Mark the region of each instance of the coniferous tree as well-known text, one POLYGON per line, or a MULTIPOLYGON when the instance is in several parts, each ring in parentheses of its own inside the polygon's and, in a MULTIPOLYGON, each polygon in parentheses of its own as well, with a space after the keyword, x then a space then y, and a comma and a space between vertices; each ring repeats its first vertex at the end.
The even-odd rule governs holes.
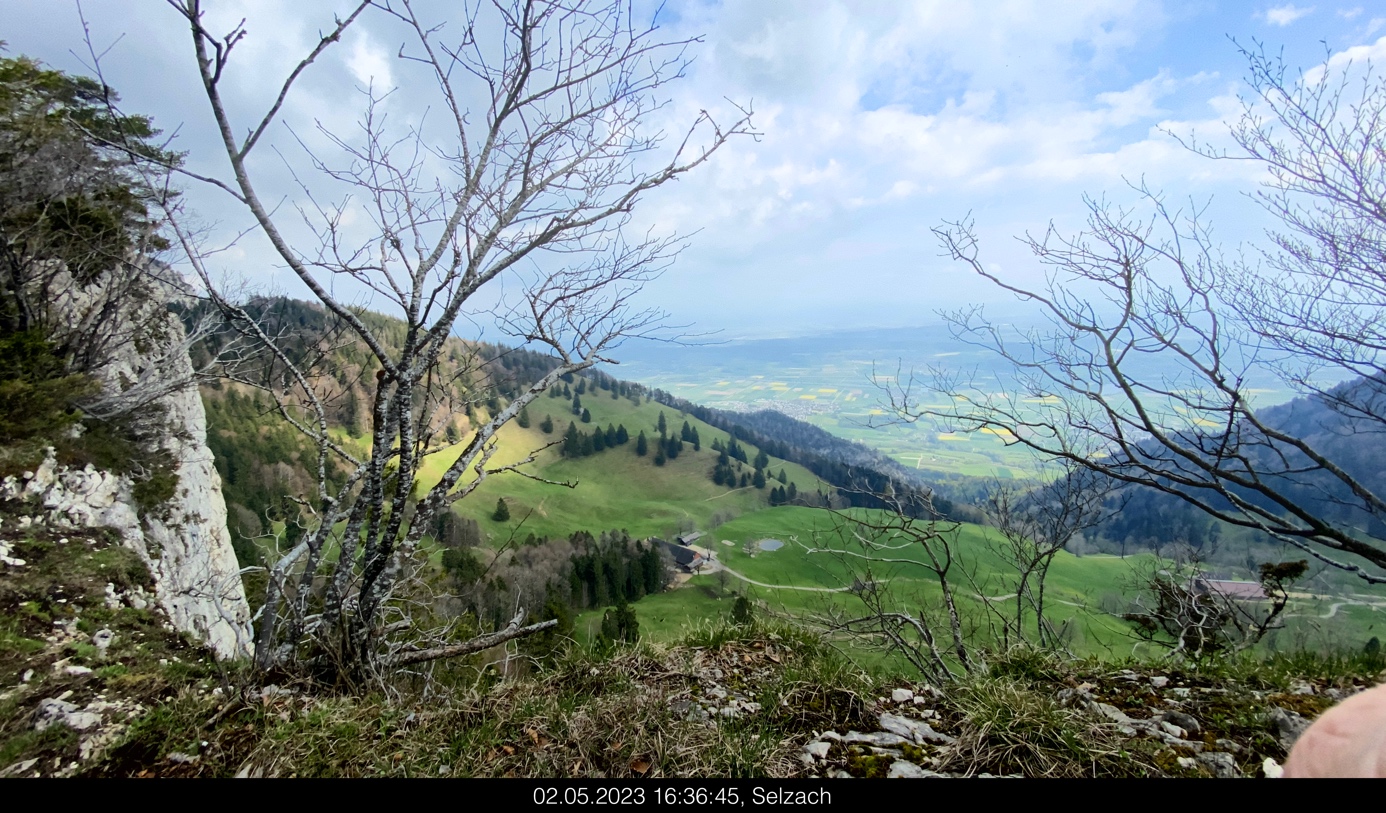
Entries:
POLYGON ((507 522, 510 518, 510 512, 504 498, 499 498, 496 508, 491 518, 497 522, 507 522))
POLYGON ((592 419, 591 414, 589 410, 585 408, 582 408, 580 420, 584 423, 590 423, 592 419))
POLYGON ((720 438, 714 438, 710 448, 714 451, 722 452, 725 450, 725 446, 721 442, 720 438))
POLYGON ((754 468, 759 469, 763 469, 767 467, 770 459, 763 449, 757 452, 754 462, 754 468))
POLYGON ((766 480, 763 469, 757 468, 752 479, 752 485, 758 489, 763 489, 766 484, 766 480))
POLYGON ((666 443, 662 441, 656 444, 656 452, 653 463, 657 466, 664 466, 666 462, 666 443))
POLYGON ((662 438, 667 435, 667 425, 664 412, 661 410, 658 417, 657 425, 657 429, 662 438))
POLYGON ((543 432, 547 434, 552 433, 554 429, 554 425, 550 415, 546 414, 544 420, 541 422, 540 427, 543 432))
POLYGON ((563 388, 563 397, 570 400, 573 396, 573 394, 569 387, 565 384, 563 388))
POLYGON ((611 387, 611 396, 612 400, 619 400, 620 396, 618 392, 616 387, 611 387))
POLYGON ((574 391, 575 395, 580 395, 586 393, 587 389, 587 384, 586 379, 579 379, 577 386, 574 391))
POLYGON ((725 447, 720 450, 717 462, 719 466, 730 466, 730 456, 725 447))
POLYGON ((606 447, 605 436, 603 432, 598 429, 591 434, 591 441, 594 452, 602 452, 606 447))
POLYGON ((595 450, 592 436, 584 433, 580 433, 580 456, 589 456, 595 453, 595 450))
POLYGON ((747 488, 750 484, 750 476, 746 473, 744 471, 741 475, 739 483, 741 488, 747 488))
POLYGON ((648 451, 648 443, 643 429, 637 437, 636 448, 636 454, 639 456, 645 456, 648 451))
POLYGON ((696 427, 693 427, 691 434, 691 440, 694 451, 700 451, 701 447, 700 439, 696 427))
POLYGON ((689 423, 685 419, 680 430, 680 439, 685 442, 692 443, 692 430, 689 423))
POLYGON ((785 469, 782 467, 779 472, 776 478, 781 484, 787 483, 787 477, 785 469))
POLYGON ((517 425, 521 428, 528 428, 532 425, 527 411, 527 407, 523 407, 516 418, 517 425))
POLYGON ((565 433, 562 449, 563 456, 569 458, 576 458, 581 456, 581 443, 580 434, 577 429, 575 423, 570 421, 568 429, 565 433))
POLYGON ((571 410, 573 415, 580 415, 583 409, 579 394, 574 394, 571 403, 571 410))
POLYGON ((791 482, 788 487, 788 490, 786 496, 787 502, 792 503, 797 499, 797 487, 795 483, 791 482))
POLYGON ((617 434, 614 426, 609 423, 604 434, 604 439, 607 447, 613 447, 617 445, 617 434))
POLYGON ((623 445, 629 441, 629 436, 627 431, 623 424, 617 426, 616 439, 618 445, 623 445))

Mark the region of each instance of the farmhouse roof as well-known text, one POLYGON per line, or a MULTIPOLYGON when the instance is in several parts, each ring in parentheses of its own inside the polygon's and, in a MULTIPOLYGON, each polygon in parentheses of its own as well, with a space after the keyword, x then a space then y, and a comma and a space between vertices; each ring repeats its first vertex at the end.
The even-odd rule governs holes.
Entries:
POLYGON ((685 546, 690 545, 700 539, 704 535, 700 532, 692 532, 678 537, 678 542, 685 546))
POLYGON ((1229 598, 1245 600, 1259 600, 1267 598, 1262 584, 1256 582, 1227 580, 1199 579, 1200 585, 1209 592, 1214 592, 1229 598))
POLYGON ((698 552, 686 547, 655 538, 651 540, 661 546, 668 551, 676 563, 682 567, 689 569, 696 567, 702 563, 703 557, 698 552))

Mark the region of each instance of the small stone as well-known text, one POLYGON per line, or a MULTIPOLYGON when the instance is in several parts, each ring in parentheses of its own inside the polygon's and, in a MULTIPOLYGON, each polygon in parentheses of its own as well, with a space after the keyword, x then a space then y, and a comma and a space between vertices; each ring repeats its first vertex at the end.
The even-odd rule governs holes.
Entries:
POLYGON ((438 776, 448 776, 451 772, 451 768, 446 765, 441 765, 438 770, 438 776))
POLYGON ((1270 721, 1284 750, 1288 753, 1301 734, 1309 727, 1310 721, 1295 712, 1272 706, 1270 721))
POLYGON ((93 670, 88 667, 77 665, 69 665, 63 668, 66 675, 73 676, 80 676, 90 674, 93 670))
POLYGON ((822 760, 826 759, 830 748, 830 743, 823 741, 817 741, 808 744, 805 748, 805 752, 812 757, 816 759, 822 760))
POLYGON ((887 778, 943 778, 942 774, 927 770, 911 762, 903 760, 898 760, 892 763, 888 771, 887 778))
POLYGON ((96 646, 103 656, 115 638, 113 631, 109 629, 101 629, 92 635, 91 639, 91 643, 96 646))
POLYGON ((1197 719, 1190 715, 1176 710, 1170 710, 1162 713, 1160 719, 1170 723, 1182 729, 1191 734, 1198 735, 1201 731, 1201 726, 1197 719))
POLYGON ((1220 750, 1228 752, 1232 754, 1237 754, 1241 753, 1245 750, 1243 746, 1232 740, 1224 738, 1219 738, 1215 740, 1215 747, 1220 750))
POLYGON ((922 706, 927 702, 924 697, 916 695, 912 700, 913 704, 917 706, 922 706))
POLYGON ((17 777, 33 768, 38 762, 38 758, 32 758, 14 764, 0 772, 0 777, 17 777))
POLYGON ((1169 678, 1165 676, 1153 676, 1150 681, 1153 688, 1158 689, 1166 687, 1169 683, 1169 678))
POLYGON ((1268 757, 1263 761, 1262 769, 1264 776, 1269 779, 1274 779, 1283 778, 1283 767, 1272 758, 1268 757))
POLYGON ((887 713, 880 715, 880 725, 884 730, 912 740, 917 746, 928 742, 939 744, 950 744, 954 742, 954 738, 936 731, 926 723, 892 714, 887 713))
POLYGON ((1195 767, 1197 764, 1197 759, 1190 757, 1178 757, 1176 761, 1179 767, 1187 769, 1195 767))
POLYGON ((1314 687, 1309 683, 1302 681, 1295 681, 1291 686, 1291 693, 1295 695, 1312 695, 1316 694, 1314 687))
POLYGON ((841 779, 849 779, 854 778, 849 772, 840 769, 829 775, 830 778, 841 779))
POLYGON ((1198 763, 1208 770, 1217 778, 1238 778, 1241 774, 1232 755, 1224 752, 1205 752, 1197 755, 1196 759, 1198 763))
POLYGON ((32 668, 26 670, 23 674, 21 678, 21 683, 27 683, 31 681, 34 675, 34 671, 32 668))
POLYGON ((915 696, 912 690, 904 688, 899 688, 892 691, 891 699, 893 703, 900 704, 906 703, 914 700, 915 696))
POLYGON ((191 755, 180 752, 172 752, 167 755, 167 759, 172 762, 180 764, 189 764, 198 761, 199 757, 195 755, 191 755))
POLYGON ((912 744, 912 740, 894 733, 884 732, 873 732, 865 734, 851 730, 841 741, 847 744, 861 744, 880 747, 889 747, 912 744))

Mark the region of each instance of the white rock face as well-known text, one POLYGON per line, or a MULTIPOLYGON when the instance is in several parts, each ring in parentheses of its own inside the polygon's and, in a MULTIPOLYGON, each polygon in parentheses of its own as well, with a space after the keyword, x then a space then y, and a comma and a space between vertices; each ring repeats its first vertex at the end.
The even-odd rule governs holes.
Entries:
POLYGON ((153 411, 162 410, 163 446, 176 461, 177 489, 171 500, 142 513, 132 496, 132 480, 88 466, 80 471, 58 466, 51 453, 38 470, 19 479, 8 477, 0 488, 8 497, 41 501, 51 522, 74 527, 112 527, 119 531, 126 546, 141 556, 153 576, 157 601, 177 629, 194 634, 224 659, 250 654, 250 614, 226 522, 227 512, 213 458, 206 442, 206 416, 196 385, 181 322, 166 309, 171 289, 150 283, 145 296, 130 296, 128 279, 119 291, 108 290, 103 284, 56 286, 62 293, 51 303, 60 324, 84 326, 105 318, 114 324, 109 352, 93 372, 102 383, 102 396, 116 402, 125 397, 153 411))

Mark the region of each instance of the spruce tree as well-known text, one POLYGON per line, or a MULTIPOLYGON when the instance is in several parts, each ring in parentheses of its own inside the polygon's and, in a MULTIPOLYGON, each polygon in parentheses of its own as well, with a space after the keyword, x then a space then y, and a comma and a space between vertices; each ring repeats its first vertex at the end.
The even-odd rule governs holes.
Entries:
POLYGON ((786 493, 787 502, 792 503, 797 497, 797 487, 795 483, 791 482, 788 487, 787 495, 786 493))
POLYGON ((763 489, 766 484, 766 480, 763 469, 757 468, 752 479, 752 485, 758 489, 763 489))
POLYGON ((584 423, 590 423, 592 419, 589 409, 583 408, 580 419, 584 423))
POLYGON ((782 467, 779 472, 776 478, 781 484, 787 483, 787 478, 785 469, 782 467))
POLYGON ((602 431, 597 430, 592 433, 592 445, 594 453, 603 451, 606 447, 605 435, 602 431))
POLYGON ((643 429, 637 437, 636 448, 636 454, 639 456, 645 456, 648 451, 648 443, 643 429))
POLYGON ((587 390, 586 379, 579 379, 577 386, 574 391, 575 395, 580 395, 586 393, 587 390))
POLYGON ((604 439, 607 447, 612 447, 618 445, 617 440, 617 434, 614 426, 609 423, 606 429, 604 439))
POLYGON ((695 452, 696 451, 700 451, 701 447, 700 440, 696 427, 693 427, 691 434, 691 441, 695 452))
POLYGON ((571 410, 574 415, 580 415, 583 409, 579 394, 573 394, 571 405, 571 410))
POLYGON ((616 435, 616 441, 617 445, 623 445, 629 441, 629 436, 627 431, 623 424, 617 426, 616 435))
POLYGON ((510 518, 510 512, 504 498, 499 498, 496 508, 491 518, 497 522, 507 522, 510 518))
POLYGON ((517 425, 521 428, 528 428, 532 425, 527 411, 527 407, 521 408, 521 410, 516 419, 517 425))
POLYGON ((575 423, 570 421, 568 429, 565 433, 563 445, 561 446, 563 456, 569 458, 578 458, 581 454, 581 441, 575 423))
POLYGON ((546 414, 544 420, 541 422, 540 427, 545 434, 552 433, 554 429, 554 425, 550 416, 546 414))
POLYGON ((580 456, 591 456, 595 451, 592 436, 584 433, 580 433, 580 456))
POLYGON ((748 473, 742 472, 739 483, 741 488, 749 487, 750 483, 750 479, 748 473))
POLYGON ((754 462, 754 468, 759 469, 763 469, 767 467, 769 462, 769 456, 761 449, 756 456, 754 462))
POLYGON ((657 429, 662 438, 667 435, 667 425, 664 412, 661 410, 658 417, 657 425, 657 429))
POLYGON ((684 420, 680 432, 680 439, 685 442, 692 443, 692 430, 688 422, 684 420))
POLYGON ((666 451, 664 442, 659 442, 656 447, 656 452, 653 463, 657 466, 664 466, 666 462, 666 451))

